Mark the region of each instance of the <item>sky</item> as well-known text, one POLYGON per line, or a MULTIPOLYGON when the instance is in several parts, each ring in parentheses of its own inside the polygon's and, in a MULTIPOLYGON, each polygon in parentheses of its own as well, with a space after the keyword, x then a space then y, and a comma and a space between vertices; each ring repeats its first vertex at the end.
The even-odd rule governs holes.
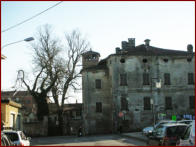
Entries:
MULTIPOLYGON (((64 1, 59 5, 34 18, 27 22, 5 32, 1 32, 1 47, 7 44, 21 40, 22 40, 28 37, 34 37, 39 27, 49 23, 53 27, 55 34, 61 41, 65 41, 65 33, 70 32, 75 29, 79 29, 81 33, 90 43, 92 50, 100 53, 100 59, 104 59, 109 55, 115 53, 115 47, 121 47, 121 41, 126 41, 130 38, 136 38, 136 45, 143 44, 145 39, 150 39, 152 46, 168 49, 182 50, 186 51, 187 45, 191 43, 195 49, 195 3, 190 1, 188 2, 171 2, 167 1, 163 2, 158 1, 150 2, 127 1, 121 2, 102 2, 94 1, 90 2, 80 1, 64 1)), ((14 90, 12 88, 15 84, 18 70, 23 69, 27 74, 31 74, 33 65, 32 64, 32 53, 31 42, 26 42, 22 41, 5 47, 0 52, 7 57, 5 60, 1 60, 1 90, 14 90)), ((1 1, 1 31, 6 29, 27 19, 58 3, 58 1, 51 2, 43 1, 34 2, 32 1, 1 1)), ((81 91, 75 94, 71 91, 71 95, 74 97, 66 102, 76 102, 74 101, 82 102, 81 91)))

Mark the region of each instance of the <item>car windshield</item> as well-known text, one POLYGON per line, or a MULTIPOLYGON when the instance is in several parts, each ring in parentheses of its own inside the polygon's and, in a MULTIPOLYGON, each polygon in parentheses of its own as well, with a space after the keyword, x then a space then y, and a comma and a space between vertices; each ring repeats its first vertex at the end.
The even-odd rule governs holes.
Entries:
POLYGON ((25 134, 22 132, 20 132, 20 135, 23 140, 27 139, 26 138, 25 134))
POLYGON ((19 140, 17 133, 12 132, 14 133, 10 132, 5 132, 5 134, 12 140, 10 141, 15 141, 19 140))
POLYGON ((189 138, 190 133, 191 129, 191 126, 189 126, 186 130, 182 137, 182 139, 186 139, 185 140, 189 138))
POLYGON ((184 133, 187 127, 188 126, 171 126, 173 127, 168 127, 166 133, 167 137, 181 137, 184 133))

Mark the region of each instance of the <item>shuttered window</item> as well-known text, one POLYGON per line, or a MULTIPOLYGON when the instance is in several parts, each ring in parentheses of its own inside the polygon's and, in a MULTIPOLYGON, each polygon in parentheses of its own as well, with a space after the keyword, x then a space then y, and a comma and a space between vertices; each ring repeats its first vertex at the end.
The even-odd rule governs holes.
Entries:
POLYGON ((144 97, 144 110, 151 110, 150 97, 144 97))
POLYGON ((189 85, 193 85, 194 83, 194 74, 192 73, 188 73, 188 83, 189 85))
POLYGON ((189 99, 189 105, 190 109, 194 109, 195 107, 195 96, 190 96, 189 99))
POLYGON ((96 79, 95 82, 96 89, 101 89, 101 79, 96 79))
POLYGON ((171 110, 172 108, 172 98, 170 97, 165 97, 165 109, 167 110, 171 110))
POLYGON ((120 86, 127 86, 127 74, 120 74, 120 86))
POLYGON ((164 76, 164 84, 166 85, 170 85, 171 84, 170 81, 170 74, 169 73, 165 73, 164 76))
POLYGON ((96 111, 97 113, 101 113, 102 111, 102 103, 100 102, 96 102, 96 111))
POLYGON ((143 85, 150 85, 149 74, 150 73, 143 73, 143 85))

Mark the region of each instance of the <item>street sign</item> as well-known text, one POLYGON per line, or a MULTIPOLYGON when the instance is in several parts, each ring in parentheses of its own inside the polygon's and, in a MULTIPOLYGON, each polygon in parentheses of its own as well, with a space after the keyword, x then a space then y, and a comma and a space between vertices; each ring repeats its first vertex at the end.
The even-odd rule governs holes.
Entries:
POLYGON ((124 113, 123 115, 123 112, 119 112, 118 116, 119 114, 119 117, 123 117, 124 113))

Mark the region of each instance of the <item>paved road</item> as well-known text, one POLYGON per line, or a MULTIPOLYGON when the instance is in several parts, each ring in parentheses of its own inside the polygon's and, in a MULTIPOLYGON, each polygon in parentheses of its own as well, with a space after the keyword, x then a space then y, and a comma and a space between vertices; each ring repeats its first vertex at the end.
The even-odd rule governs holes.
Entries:
POLYGON ((129 138, 120 136, 118 135, 98 135, 96 136, 87 136, 83 137, 69 136, 64 136, 46 137, 32 138, 31 143, 32 146, 144 146, 147 144, 144 142, 129 138))

